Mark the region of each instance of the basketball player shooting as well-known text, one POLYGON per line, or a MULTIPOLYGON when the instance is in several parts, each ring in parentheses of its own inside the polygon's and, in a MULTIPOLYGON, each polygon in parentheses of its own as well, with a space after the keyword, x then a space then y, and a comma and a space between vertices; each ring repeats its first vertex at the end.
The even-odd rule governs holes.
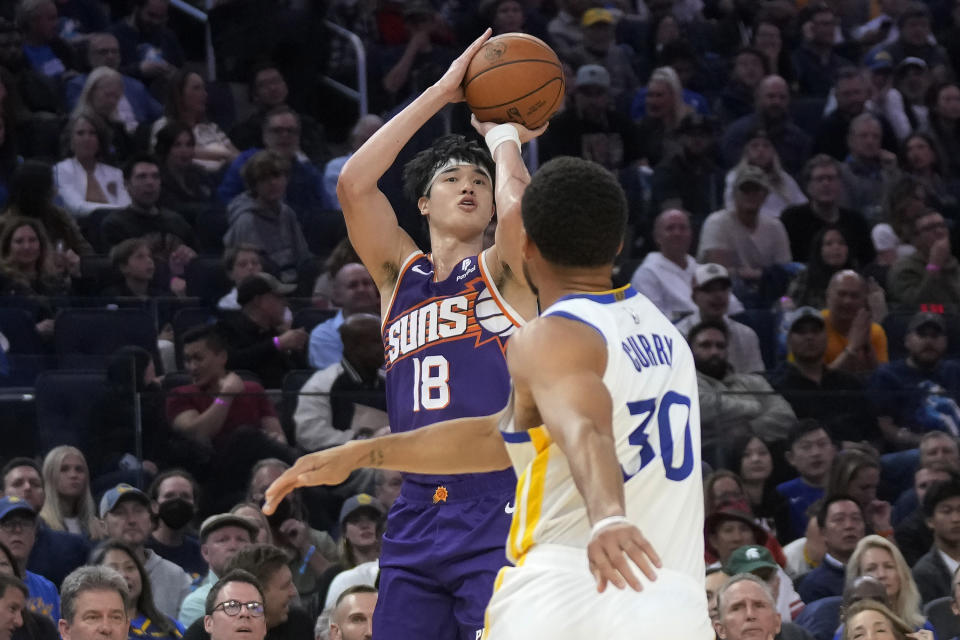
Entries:
MULTIPOLYGON (((461 84, 470 59, 489 37, 489 30, 454 61, 442 78, 386 124, 358 150, 344 166, 337 187, 351 242, 382 293, 388 413, 392 432, 410 432, 442 420, 490 414, 507 405, 509 382, 504 353, 505 341, 522 320, 536 315, 536 299, 521 274, 519 201, 530 178, 520 156, 520 144, 542 133, 516 125, 502 125, 485 138, 494 158, 482 146, 458 136, 445 136, 410 161, 404 171, 405 189, 428 223, 432 253, 425 255, 399 226, 393 207, 376 185, 414 133, 447 104, 464 100, 461 84), (482 237, 496 209, 498 219, 494 246, 482 252, 482 237)), ((476 640, 483 625, 483 615, 497 572, 507 563, 503 546, 511 522, 507 509, 515 491, 515 474, 505 458, 482 474, 420 472, 405 475, 400 496, 389 514, 380 557, 380 593, 374 617, 374 637, 396 640, 476 640)))
POLYGON ((415 431, 351 443, 302 458, 267 490, 267 510, 294 487, 340 483, 353 469, 370 466, 423 473, 485 472, 511 463, 518 474, 514 515, 507 541, 507 554, 515 566, 501 570, 486 612, 485 638, 491 640, 611 638, 617 640, 663 638, 693 640, 714 638, 705 603, 703 540, 703 492, 700 471, 699 407, 693 358, 682 336, 651 302, 628 286, 610 292, 613 261, 621 246, 627 215, 626 199, 615 178, 599 165, 575 158, 558 158, 541 167, 522 197, 522 272, 544 307, 542 315, 517 331, 508 343, 507 360, 514 387, 510 404, 496 415, 438 423, 415 431))

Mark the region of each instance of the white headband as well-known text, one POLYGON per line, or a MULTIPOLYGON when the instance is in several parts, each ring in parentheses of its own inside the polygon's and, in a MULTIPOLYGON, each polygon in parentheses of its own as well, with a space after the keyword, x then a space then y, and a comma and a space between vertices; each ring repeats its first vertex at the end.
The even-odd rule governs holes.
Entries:
POLYGON ((488 171, 482 166, 461 158, 450 158, 434 172, 430 179, 426 184, 425 190, 422 196, 427 196, 435 180, 443 173, 453 168, 463 166, 472 166, 485 175, 492 184, 492 179, 488 171))

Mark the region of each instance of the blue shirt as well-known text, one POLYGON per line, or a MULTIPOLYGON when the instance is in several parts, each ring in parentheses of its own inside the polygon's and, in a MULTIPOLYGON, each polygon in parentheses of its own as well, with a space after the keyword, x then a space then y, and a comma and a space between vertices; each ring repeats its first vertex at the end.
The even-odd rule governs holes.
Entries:
POLYGON ((26 570, 26 576, 24 580, 30 595, 27 604, 27 609, 31 612, 51 618, 56 625, 60 618, 60 598, 56 587, 48 579, 26 570))
POLYGON ((898 426, 920 433, 935 430, 941 430, 953 433, 956 428, 956 421, 960 416, 956 401, 960 394, 960 363, 953 360, 943 360, 931 370, 923 370, 910 366, 906 360, 899 360, 880 366, 871 377, 867 386, 868 396, 875 409, 877 415, 890 417, 898 426))
POLYGON ((310 333, 309 342, 309 362, 312 367, 319 369, 324 369, 340 361, 343 357, 343 347, 339 329, 344 321, 343 312, 339 310, 334 317, 317 325, 310 333))
POLYGON ((66 69, 64 63, 54 53, 51 47, 45 45, 41 46, 25 45, 23 47, 24 54, 34 69, 44 76, 58 78, 66 69))
POLYGON ((784 496, 789 502, 791 535, 791 539, 796 539, 804 536, 808 521, 806 513, 807 508, 824 495, 824 489, 811 486, 799 477, 781 484, 776 487, 777 492, 784 496))
POLYGON ((168 621, 175 626, 174 632, 170 634, 164 633, 155 628, 151 620, 141 614, 131 620, 128 636, 129 640, 142 640, 146 638, 155 639, 164 639, 175 640, 182 638, 185 628, 180 622, 168 617, 168 621))

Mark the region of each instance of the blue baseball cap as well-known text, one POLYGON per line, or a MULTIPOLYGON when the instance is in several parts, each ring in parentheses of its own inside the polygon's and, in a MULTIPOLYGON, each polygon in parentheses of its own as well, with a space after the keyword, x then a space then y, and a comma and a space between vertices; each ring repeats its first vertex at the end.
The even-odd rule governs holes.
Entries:
POLYGON ((362 493, 353 496, 346 500, 341 509, 339 521, 342 527, 347 518, 354 513, 363 510, 367 510, 375 512, 378 518, 382 517, 385 512, 383 505, 377 500, 368 494, 362 493))
POLYGON ((114 509, 120 501, 125 500, 134 499, 149 507, 151 503, 150 499, 144 492, 137 488, 125 483, 121 483, 107 491, 102 497, 100 502, 99 513, 101 518, 114 509))
POLYGON ((36 512, 26 500, 15 496, 0 497, 0 520, 2 520, 12 513, 18 511, 23 511, 35 516, 36 512))

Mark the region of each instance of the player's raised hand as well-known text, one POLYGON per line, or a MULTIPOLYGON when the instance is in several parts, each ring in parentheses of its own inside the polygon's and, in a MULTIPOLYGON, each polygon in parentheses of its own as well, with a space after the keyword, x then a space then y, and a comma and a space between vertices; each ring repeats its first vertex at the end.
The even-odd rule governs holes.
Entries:
POLYGON ((443 91, 448 102, 461 102, 465 99, 462 86, 464 76, 471 60, 476 53, 489 38, 493 30, 489 28, 468 47, 451 65, 434 86, 443 91))
POLYGON ((628 585, 636 591, 642 591, 642 584, 631 568, 628 557, 651 582, 656 579, 655 567, 659 569, 662 565, 657 553, 651 544, 643 535, 638 528, 626 521, 610 523, 596 532, 592 537, 587 548, 590 570, 596 579, 598 592, 602 593, 609 582, 619 589, 623 589, 628 585))
MULTIPOLYGON (((549 122, 536 129, 531 130, 519 123, 509 122, 517 130, 521 143, 525 143, 543 134, 547 129, 549 122)), ((475 115, 471 115, 471 124, 474 128, 481 136, 485 136, 493 127, 498 126, 495 122, 482 122, 477 119, 475 115)))
POLYGON ((300 487, 341 484, 358 467, 354 462, 355 456, 347 454, 348 445, 340 446, 303 456, 271 484, 265 492, 265 502, 261 510, 267 515, 271 515, 286 495, 300 487))

